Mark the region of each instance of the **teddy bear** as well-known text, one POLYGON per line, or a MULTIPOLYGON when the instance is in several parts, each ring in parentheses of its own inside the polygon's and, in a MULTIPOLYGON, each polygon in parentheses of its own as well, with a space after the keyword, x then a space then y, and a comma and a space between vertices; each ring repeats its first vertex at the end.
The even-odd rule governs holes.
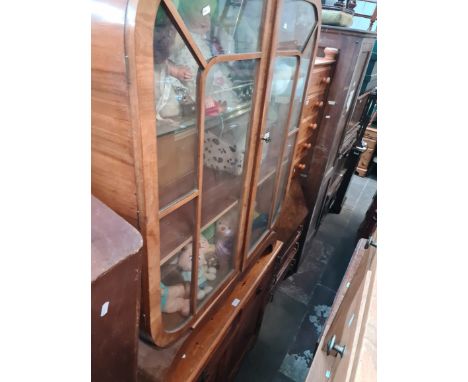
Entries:
POLYGON ((168 286, 161 282, 160 284, 161 294, 161 311, 165 313, 174 313, 178 312, 187 317, 190 313, 190 303, 188 298, 184 298, 185 294, 185 288, 183 284, 168 286))
MULTIPOLYGON (((208 273, 205 271, 207 267, 206 259, 204 254, 205 250, 199 250, 199 260, 198 283, 197 299, 200 300, 202 299, 214 289, 208 285, 207 281, 215 279, 216 268, 210 269, 208 273)), ((181 272, 182 277, 186 283, 190 283, 192 275, 192 245, 191 243, 182 248, 179 254, 178 261, 178 266, 181 272)))

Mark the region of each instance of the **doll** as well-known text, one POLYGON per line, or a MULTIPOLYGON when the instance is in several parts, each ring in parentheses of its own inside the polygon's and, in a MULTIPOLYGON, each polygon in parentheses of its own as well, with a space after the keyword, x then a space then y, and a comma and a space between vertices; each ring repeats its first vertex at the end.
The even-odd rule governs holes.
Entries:
POLYGON ((216 225, 215 242, 216 250, 216 254, 219 260, 220 264, 220 268, 225 271, 229 266, 229 261, 233 251, 234 246, 235 230, 237 225, 236 222, 236 212, 238 212, 234 209, 229 212, 216 221, 216 225))
POLYGON ((184 316, 188 316, 190 312, 190 306, 189 299, 184 298, 185 294, 185 289, 183 284, 168 286, 161 282, 160 284, 161 294, 161 311, 165 313, 173 313, 180 312, 184 316))
POLYGON ((193 72, 186 64, 178 65, 171 61, 169 57, 174 50, 175 40, 177 35, 174 27, 162 7, 157 13, 155 30, 153 42, 154 62, 154 78, 156 93, 156 116, 158 120, 165 121, 169 123, 174 123, 171 118, 182 115, 194 115, 195 111, 195 104, 193 100, 189 95, 187 85, 190 82, 195 82, 193 72))
MULTIPOLYGON (((205 271, 207 265, 203 250, 199 250, 199 255, 198 283, 197 299, 199 300, 203 299, 205 296, 211 292, 213 288, 207 284, 207 280, 214 279, 215 276, 211 270, 208 275, 205 271)), ((190 283, 192 275, 192 244, 190 243, 184 247, 181 251, 179 255, 178 262, 178 266, 181 272, 182 277, 186 283, 190 283)))

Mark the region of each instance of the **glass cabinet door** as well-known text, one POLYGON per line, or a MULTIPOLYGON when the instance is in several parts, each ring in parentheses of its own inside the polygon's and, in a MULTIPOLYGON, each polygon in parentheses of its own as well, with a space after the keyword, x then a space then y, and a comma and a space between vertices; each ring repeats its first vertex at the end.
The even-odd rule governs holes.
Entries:
POLYGON ((304 0, 284 0, 279 11, 277 28, 276 57, 272 67, 272 77, 267 105, 268 110, 262 140, 261 153, 261 159, 255 192, 255 202, 251 207, 250 218, 248 227, 250 239, 247 248, 247 255, 252 254, 257 245, 269 231, 278 217, 287 187, 299 123, 300 113, 316 35, 317 13, 314 5, 304 0))
POLYGON ((271 218, 271 213, 272 201, 274 200, 276 187, 276 178, 279 161, 282 157, 282 152, 287 131, 286 127, 289 111, 294 82, 294 78, 297 67, 297 57, 277 57, 274 63, 273 74, 268 102, 268 110, 265 131, 262 143, 262 155, 257 186, 249 249, 252 250, 268 231, 271 218))
POLYGON ((265 0, 202 0, 180 1, 162 0, 156 16, 153 41, 154 87, 156 119, 158 194, 159 198, 160 270, 161 307, 163 328, 166 332, 174 332, 181 328, 217 295, 218 290, 228 283, 239 270, 241 234, 239 224, 245 209, 246 183, 251 181, 244 176, 247 169, 248 148, 252 127, 253 103, 261 56, 261 32, 265 0), (248 52, 249 58, 234 55, 248 52))
MULTIPOLYGON (((192 321, 201 317, 204 308, 214 302, 220 291, 231 282, 240 271, 242 251, 250 254, 271 229, 279 213, 287 188, 305 85, 314 44, 317 15, 315 7, 306 0, 286 0, 271 2, 264 0, 161 0, 156 15, 153 38, 154 102, 157 148, 157 173, 159 211, 154 211, 159 220, 159 241, 160 311, 164 334, 172 338, 192 321), (277 31, 271 31, 272 41, 266 41, 270 33, 264 34, 265 8, 276 14, 275 3, 280 6, 275 23, 277 31), (257 137, 262 129, 262 141, 252 142, 250 137, 257 137), (274 51, 272 55, 261 50, 265 44, 274 51), (261 162, 256 164, 253 157, 258 154, 261 162), (245 174, 254 174, 255 184, 245 174), (273 56, 271 65, 265 61, 273 56)), ((266 27, 273 28, 267 21, 266 27)))

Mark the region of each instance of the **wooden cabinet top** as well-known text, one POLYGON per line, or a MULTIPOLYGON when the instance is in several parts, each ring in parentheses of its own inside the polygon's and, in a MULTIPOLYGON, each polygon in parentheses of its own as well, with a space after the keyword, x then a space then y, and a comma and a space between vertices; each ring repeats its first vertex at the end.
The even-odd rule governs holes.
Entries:
POLYGON ((132 226, 103 203, 92 195, 91 200, 92 217, 91 236, 92 272, 92 281, 96 280, 99 276, 108 271, 114 266, 130 255, 137 253, 143 244, 142 238, 139 232, 132 226))

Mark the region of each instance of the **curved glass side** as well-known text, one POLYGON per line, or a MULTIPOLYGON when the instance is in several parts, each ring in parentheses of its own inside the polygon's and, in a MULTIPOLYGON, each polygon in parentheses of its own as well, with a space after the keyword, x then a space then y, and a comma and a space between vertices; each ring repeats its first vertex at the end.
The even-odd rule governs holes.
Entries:
POLYGON ((197 90, 196 77, 199 69, 198 65, 172 23, 163 6, 158 9, 155 24, 153 45, 154 67, 154 82, 157 135, 159 199, 160 207, 162 209, 198 188, 197 181, 198 143, 197 108, 197 90), (177 53, 179 59, 175 60, 171 57, 177 53))
POLYGON ((278 49, 283 50, 303 50, 308 38, 312 32, 317 22, 317 14, 315 6, 308 2, 303 0, 284 0, 280 19, 278 41, 278 49))

